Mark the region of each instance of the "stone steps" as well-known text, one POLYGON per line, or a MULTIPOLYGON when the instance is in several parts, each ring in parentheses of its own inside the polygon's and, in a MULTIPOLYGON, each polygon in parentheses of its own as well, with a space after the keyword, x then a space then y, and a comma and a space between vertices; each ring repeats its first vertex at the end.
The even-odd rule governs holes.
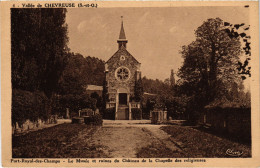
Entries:
POLYGON ((130 111, 126 109, 128 109, 128 106, 118 106, 118 112, 125 112, 128 111, 126 112, 130 111))
POLYGON ((123 109, 118 109, 118 112, 125 112, 126 110, 129 111, 125 108, 121 108, 123 109))
POLYGON ((128 108, 128 106, 118 106, 118 110, 124 110, 128 108))
POLYGON ((116 119, 123 120, 128 120, 129 118, 129 113, 128 115, 129 111, 128 109, 129 107, 125 105, 121 105, 119 106, 118 107, 117 112, 117 116, 118 118, 116 119))

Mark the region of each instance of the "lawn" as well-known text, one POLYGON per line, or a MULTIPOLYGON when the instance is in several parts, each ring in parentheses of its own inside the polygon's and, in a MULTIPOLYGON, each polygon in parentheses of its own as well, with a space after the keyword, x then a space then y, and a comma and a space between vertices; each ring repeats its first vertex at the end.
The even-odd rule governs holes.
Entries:
MULTIPOLYGON (((125 141, 126 135, 122 136, 121 131, 117 132, 113 129, 107 128, 107 132, 102 131, 100 127, 89 126, 84 124, 62 124, 56 126, 40 130, 23 135, 12 137, 12 154, 13 158, 105 158, 112 157, 104 153, 108 149, 112 151, 118 147, 118 145, 110 142, 119 141, 125 141), (97 129, 98 131, 100 135, 97 136, 97 129), (91 136, 94 134, 95 132, 95 136, 91 136)), ((208 133, 204 131, 190 127, 173 125, 171 126, 165 126, 161 127, 162 130, 171 135, 170 141, 177 146, 176 150, 172 150, 166 147, 163 141, 156 138, 142 137, 143 132, 139 132, 140 136, 135 132, 129 133, 129 139, 134 142, 141 142, 145 143, 149 141, 149 146, 148 144, 143 147, 139 148, 136 154, 136 157, 141 158, 194 158, 202 157, 213 158, 218 158, 235 157, 226 154, 227 149, 232 152, 242 152, 241 157, 251 157, 251 145, 242 144, 223 137, 217 136, 212 133, 208 133)), ((124 150, 126 147, 120 143, 124 150)), ((119 151, 115 151, 117 155, 119 151)))
POLYGON ((177 158, 184 157, 184 154, 182 152, 178 151, 173 151, 168 148, 163 144, 162 143, 158 143, 154 142, 146 147, 141 148, 137 153, 137 158, 177 158))
POLYGON ((25 135, 17 136, 12 136, 12 154, 13 158, 94 158, 107 157, 102 151, 100 146, 94 146, 89 142, 92 134, 99 128, 95 127, 88 126, 84 124, 62 124, 56 126, 29 133, 25 135))
POLYGON ((232 141, 228 139, 211 134, 191 127, 179 126, 166 126, 161 128, 163 130, 169 134, 171 135, 171 137, 172 141, 177 142, 177 144, 183 151, 187 157, 207 157, 211 158, 218 157, 234 157, 227 154, 227 150, 242 153, 241 157, 251 157, 251 146, 232 141))
POLYGON ((220 158, 237 157, 239 156, 231 156, 226 153, 227 150, 235 152, 243 152, 239 157, 251 157, 251 146, 232 141, 225 138, 214 135, 191 127, 179 126, 173 126, 167 126, 161 127, 162 130, 171 135, 170 140, 181 150, 172 151, 164 146, 163 144, 154 143, 150 145, 139 150, 137 156, 140 158, 199 158, 203 157, 210 158, 220 158))

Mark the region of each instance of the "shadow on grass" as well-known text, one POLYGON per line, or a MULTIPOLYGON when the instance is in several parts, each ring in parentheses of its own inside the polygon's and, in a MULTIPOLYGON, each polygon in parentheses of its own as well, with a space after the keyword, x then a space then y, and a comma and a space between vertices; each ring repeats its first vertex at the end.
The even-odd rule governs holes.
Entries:
POLYGON ((222 138, 235 142, 246 145, 247 146, 251 147, 251 137, 246 137, 238 135, 231 134, 226 131, 221 131, 215 130, 211 128, 206 128, 202 126, 193 126, 193 128, 203 132, 211 134, 219 137, 222 138))
POLYGON ((251 146, 251 133, 249 137, 242 136, 238 134, 237 135, 228 133, 227 131, 224 131, 220 129, 214 129, 210 127, 207 128, 201 125, 198 125, 197 122, 193 122, 185 121, 181 123, 172 122, 168 122, 165 124, 170 125, 175 125, 189 127, 196 129, 203 132, 211 134, 217 136, 221 138, 224 138, 231 141, 243 144, 249 146, 251 146))
POLYGON ((62 124, 56 126, 29 133, 25 135, 17 136, 12 136, 12 154, 13 158, 90 158, 107 157, 102 150, 103 146, 96 146, 88 141, 98 128, 99 127, 84 125, 86 124, 62 124))
POLYGON ((171 135, 171 140, 177 143, 181 146, 184 153, 189 157, 201 157, 216 158, 220 158, 237 157, 237 156, 231 156, 227 154, 227 151, 230 150, 242 153, 242 154, 238 156, 238 157, 251 157, 251 146, 232 141, 228 139, 217 136, 215 134, 209 133, 205 131, 202 131, 196 127, 176 126, 165 126, 160 129, 171 135))

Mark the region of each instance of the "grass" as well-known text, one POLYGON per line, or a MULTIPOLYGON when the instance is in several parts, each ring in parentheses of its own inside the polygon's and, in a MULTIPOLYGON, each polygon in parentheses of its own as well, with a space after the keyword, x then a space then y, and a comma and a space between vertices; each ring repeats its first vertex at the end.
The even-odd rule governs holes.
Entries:
POLYGON ((229 148, 235 152, 239 151, 244 153, 238 157, 251 157, 251 146, 235 142, 225 138, 219 137, 215 135, 195 129, 191 127, 177 126, 166 126, 161 128, 163 130, 167 133, 171 135, 171 139, 172 141, 177 143, 177 144, 182 150, 185 154, 184 157, 202 157, 215 158, 215 157, 219 158, 234 157, 226 154, 226 152, 229 148))
POLYGON ((142 158, 221 158, 238 157, 236 156, 231 156, 226 154, 226 152, 229 148, 235 152, 238 151, 244 153, 240 157, 251 157, 251 145, 247 145, 232 141, 225 138, 219 137, 213 134, 208 133, 191 127, 183 126, 179 126, 173 125, 175 126, 167 126, 161 127, 162 130, 171 135, 170 140, 180 149, 173 151, 168 148, 161 142, 155 142, 148 146, 140 149, 137 154, 137 157, 142 158))
POLYGON ((141 148, 137 153, 137 158, 176 158, 183 157, 183 154, 180 152, 176 150, 177 151, 173 151, 168 148, 163 144, 159 143, 152 143, 152 144, 146 147, 141 148))
MULTIPOLYGON (((13 158, 105 158, 109 157, 103 151, 107 147, 95 145, 91 142, 91 136, 100 128, 81 124, 63 124, 48 128, 47 128, 19 136, 12 136, 12 154, 13 158)), ((226 154, 227 149, 244 153, 239 157, 251 157, 251 145, 235 142, 226 138, 217 136, 211 133, 185 126, 171 125, 173 126, 165 126, 160 129, 171 135, 170 140, 180 149, 173 151, 165 146, 166 145, 159 140, 155 138, 150 146, 141 148, 137 153, 137 158, 196 158, 200 157, 215 158, 222 158, 233 157, 226 154)))
POLYGON ((95 127, 88 126, 84 124, 62 124, 56 126, 29 133, 25 135, 17 136, 12 136, 12 154, 13 158, 94 158, 107 157, 102 151, 103 146, 95 146, 90 143, 90 139, 92 134, 99 128, 95 127))

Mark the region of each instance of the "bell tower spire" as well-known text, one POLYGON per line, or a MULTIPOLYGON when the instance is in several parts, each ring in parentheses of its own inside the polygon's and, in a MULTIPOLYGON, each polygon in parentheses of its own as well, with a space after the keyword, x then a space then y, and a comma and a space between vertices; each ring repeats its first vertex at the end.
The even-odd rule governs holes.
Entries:
POLYGON ((126 37, 123 25, 123 16, 121 16, 122 21, 121 22, 121 31, 120 29, 119 39, 117 41, 119 49, 122 47, 120 46, 124 46, 126 49, 126 44, 128 41, 126 38, 126 37))

